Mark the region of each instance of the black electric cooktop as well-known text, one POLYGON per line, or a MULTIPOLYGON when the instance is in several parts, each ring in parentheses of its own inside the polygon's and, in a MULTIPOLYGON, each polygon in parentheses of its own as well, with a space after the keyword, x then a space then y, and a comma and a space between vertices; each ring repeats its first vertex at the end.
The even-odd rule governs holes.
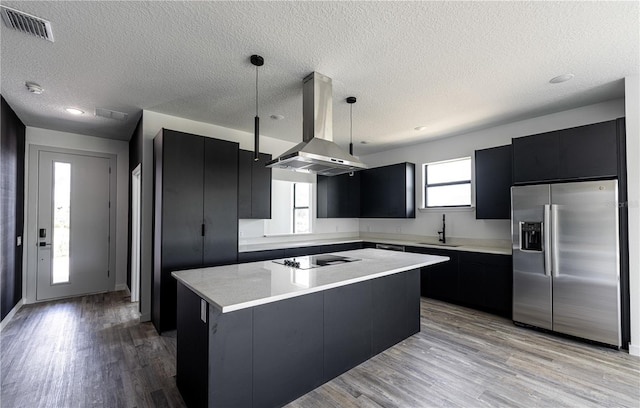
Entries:
POLYGON ((275 260, 273 262, 287 266, 294 267, 298 269, 309 269, 352 262, 356 261, 360 261, 360 259, 347 257, 336 255, 312 255, 308 256, 304 256, 275 260))

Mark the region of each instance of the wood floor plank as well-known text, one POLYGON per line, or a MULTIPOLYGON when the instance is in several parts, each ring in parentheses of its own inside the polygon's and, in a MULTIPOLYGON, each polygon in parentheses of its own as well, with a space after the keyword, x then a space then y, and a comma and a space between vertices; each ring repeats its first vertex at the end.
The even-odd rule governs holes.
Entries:
MULTIPOLYGON (((640 407, 640 359, 622 352, 515 326, 510 320, 469 309, 423 298, 421 302, 421 332, 411 337, 289 404, 290 408, 324 407, 349 408, 428 407, 640 407)), ((171 407, 180 408, 185 406, 175 384, 176 332, 159 336, 151 324, 138 322, 137 305, 131 303, 123 291, 23 306, 0 334, 0 407, 171 407)))

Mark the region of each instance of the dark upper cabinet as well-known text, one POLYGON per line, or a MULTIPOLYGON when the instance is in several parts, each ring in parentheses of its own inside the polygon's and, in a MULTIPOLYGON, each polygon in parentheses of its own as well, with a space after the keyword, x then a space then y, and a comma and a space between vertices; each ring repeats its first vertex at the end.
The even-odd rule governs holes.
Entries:
POLYGON ((559 161, 558 140, 558 131, 524 137, 516 138, 512 140, 513 155, 513 179, 514 183, 523 182, 548 181, 557 178, 559 161))
POLYGON ((258 161, 253 160, 253 151, 240 150, 238 156, 239 160, 238 165, 238 218, 243 219, 271 219, 272 169, 265 167, 266 162, 270 161, 272 157, 270 154, 260 153, 258 161))
POLYGON ((527 184, 525 183, 616 177, 618 172, 618 157, 617 153, 618 139, 616 122, 615 120, 513 139, 513 184, 527 184))
POLYGON ((415 218, 415 167, 413 163, 406 162, 364 170, 360 172, 360 218, 415 218))
POLYGON ((507 145, 488 149, 478 150, 475 153, 475 163, 476 219, 510 219, 510 190, 512 183, 512 152, 511 145, 507 145))
POLYGON ((176 282, 170 273, 176 270, 235 263, 237 259, 238 226, 237 222, 238 144, 230 142, 164 129, 154 139, 154 211, 153 234, 154 238, 152 300, 152 322, 159 332, 175 329, 176 325, 176 282))
POLYGON ((356 218, 360 217, 360 172, 355 172, 352 174, 344 174, 336 176, 317 176, 317 218, 356 218))
POLYGON ((616 121, 610 121, 564 130, 559 138, 559 165, 558 169, 560 177, 564 179, 598 177, 615 177, 617 173, 617 137, 616 121))

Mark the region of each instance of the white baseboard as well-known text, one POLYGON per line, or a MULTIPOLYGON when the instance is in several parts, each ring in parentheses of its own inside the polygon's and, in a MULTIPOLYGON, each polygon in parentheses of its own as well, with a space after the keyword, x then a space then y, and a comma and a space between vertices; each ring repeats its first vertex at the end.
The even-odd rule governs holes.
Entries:
POLYGON ((115 287, 115 291, 119 291, 124 290, 130 295, 130 291, 127 285, 125 284, 116 284, 115 287))
POLYGON ((629 344, 629 353, 630 355, 639 356, 640 358, 640 345, 635 345, 629 344))
POLYGON ((22 306, 23 304, 23 299, 21 299, 16 305, 5 317, 0 323, 0 332, 3 332, 2 331, 6 325, 10 322, 13 317, 22 306))

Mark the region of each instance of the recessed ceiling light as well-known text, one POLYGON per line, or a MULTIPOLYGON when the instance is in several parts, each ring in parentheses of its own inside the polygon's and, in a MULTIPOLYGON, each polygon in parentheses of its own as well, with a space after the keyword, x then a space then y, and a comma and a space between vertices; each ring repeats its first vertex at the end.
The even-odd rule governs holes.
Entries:
POLYGON ((39 84, 32 82, 26 82, 25 85, 27 87, 28 91, 34 94, 41 94, 45 91, 44 90, 39 84))
POLYGON ((574 77, 574 74, 565 74, 554 77, 549 82, 553 84, 560 83, 568 81, 574 77))
POLYGON ((424 126, 420 126, 413 128, 417 131, 422 131, 426 129, 428 127, 424 126))
POLYGON ((284 119, 284 115, 274 114, 269 117, 273 120, 280 120, 284 119))
POLYGON ((84 111, 80 110, 81 109, 71 107, 67 107, 66 109, 65 107, 65 111, 71 114, 76 115, 80 115, 84 114, 84 111))

